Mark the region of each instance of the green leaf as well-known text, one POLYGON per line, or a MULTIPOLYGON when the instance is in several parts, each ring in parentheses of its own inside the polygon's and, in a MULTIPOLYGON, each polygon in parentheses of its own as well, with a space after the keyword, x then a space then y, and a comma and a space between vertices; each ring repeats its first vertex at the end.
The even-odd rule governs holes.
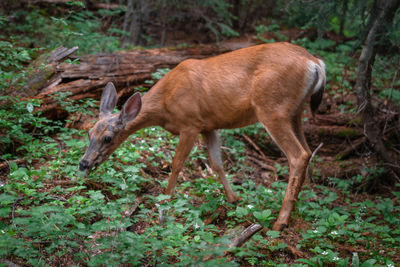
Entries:
POLYGON ((237 207, 236 210, 236 216, 240 218, 244 216, 247 216, 249 212, 249 210, 245 208, 241 207, 237 207))
POLYGON ((169 195, 161 194, 159 195, 155 198, 156 202, 161 202, 165 200, 169 199, 172 197, 169 195))
POLYGON ((269 237, 273 238, 277 238, 279 237, 281 232, 279 231, 267 231, 267 233, 266 233, 269 237))
POLYGON ((0 208, 0 218, 4 218, 8 217, 11 211, 11 208, 9 207, 3 207, 5 208, 0 208))
POLYGON ((372 259, 370 259, 366 261, 361 264, 360 267, 370 267, 374 266, 377 261, 378 260, 372 259))
POLYGON ((67 4, 72 6, 73 5, 80 7, 85 8, 85 4, 83 2, 79 1, 68 1, 67 4))

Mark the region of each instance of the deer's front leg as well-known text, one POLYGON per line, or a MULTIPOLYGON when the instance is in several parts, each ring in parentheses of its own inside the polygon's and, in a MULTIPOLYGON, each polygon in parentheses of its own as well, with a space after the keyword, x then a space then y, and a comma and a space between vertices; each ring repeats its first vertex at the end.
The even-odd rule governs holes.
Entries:
POLYGON ((224 187, 225 194, 229 203, 235 203, 238 199, 238 198, 232 189, 227 179, 226 178, 225 173, 223 169, 222 158, 221 160, 220 142, 219 137, 215 129, 214 131, 206 132, 203 134, 206 140, 208 151, 209 158, 211 166, 214 171, 218 173, 220 180, 224 187))
POLYGON ((172 164, 172 171, 169 179, 168 186, 166 190, 166 194, 173 195, 175 186, 178 178, 179 173, 181 170, 185 161, 191 150, 198 136, 199 132, 192 130, 181 131, 179 141, 172 164))

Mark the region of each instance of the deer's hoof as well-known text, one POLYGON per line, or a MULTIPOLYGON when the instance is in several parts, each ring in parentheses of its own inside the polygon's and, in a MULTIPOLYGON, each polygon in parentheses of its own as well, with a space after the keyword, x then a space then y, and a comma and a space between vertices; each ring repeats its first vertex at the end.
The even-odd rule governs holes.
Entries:
POLYGON ((288 225, 283 223, 280 223, 276 222, 273 226, 273 230, 276 231, 283 231, 286 227, 287 229, 288 225))
POLYGON ((229 202, 227 203, 230 203, 234 205, 237 205, 241 199, 240 199, 236 197, 237 198, 231 199, 226 200, 229 202))

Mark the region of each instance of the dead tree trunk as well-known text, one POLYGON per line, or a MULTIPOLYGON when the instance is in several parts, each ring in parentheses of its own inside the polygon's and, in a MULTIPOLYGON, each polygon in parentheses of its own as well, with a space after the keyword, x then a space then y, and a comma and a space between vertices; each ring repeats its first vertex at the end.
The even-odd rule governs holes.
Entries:
MULTIPOLYGON (((152 73, 161 68, 172 68, 187 58, 196 58, 198 59, 208 57, 233 50, 228 46, 204 45, 198 46, 181 50, 172 50, 167 48, 143 50, 137 50, 126 52, 119 52, 107 54, 101 54, 79 57, 79 64, 71 64, 63 63, 53 66, 54 70, 50 76, 39 76, 45 80, 35 83, 35 91, 37 95, 32 97, 41 101, 41 107, 36 111, 42 111, 45 116, 52 119, 63 119, 68 115, 57 98, 57 94, 68 92, 68 100, 79 100, 89 98, 99 99, 104 86, 109 82, 113 82, 116 86, 118 90, 118 95, 121 102, 126 100, 132 93, 143 87, 149 88, 151 84, 147 83, 148 80, 152 80, 152 73)), ((29 91, 29 88, 24 89, 29 91)))
POLYGON ((376 0, 374 4, 374 10, 372 10, 369 24, 371 25, 364 43, 364 46, 361 53, 358 64, 358 74, 356 82, 356 87, 358 104, 358 108, 364 127, 364 133, 372 147, 377 152, 381 159, 385 161, 391 168, 397 176, 400 176, 400 170, 398 166, 392 159, 382 140, 382 130, 378 127, 379 123, 376 115, 377 111, 373 106, 371 102, 370 88, 371 84, 371 73, 376 53, 375 48, 377 37, 382 28, 383 23, 387 20, 388 12, 392 13, 393 9, 397 9, 400 4, 400 0, 393 0, 389 1, 383 0, 376 0))

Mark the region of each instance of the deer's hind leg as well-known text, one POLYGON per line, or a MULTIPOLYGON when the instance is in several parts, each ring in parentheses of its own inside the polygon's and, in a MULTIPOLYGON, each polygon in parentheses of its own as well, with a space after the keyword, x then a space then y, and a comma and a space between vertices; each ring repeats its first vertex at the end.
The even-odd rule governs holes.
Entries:
POLYGON ((262 108, 256 108, 256 113, 258 118, 273 139, 285 154, 288 159, 290 172, 288 185, 282 205, 276 222, 274 223, 273 230, 281 230, 288 225, 291 213, 295 207, 296 202, 303 183, 304 181, 309 159, 310 159, 311 153, 305 141, 304 136, 298 123, 300 123, 301 113, 295 114, 275 113, 267 111, 262 108))
POLYGON ((216 130, 211 131, 203 133, 207 146, 210 164, 212 169, 218 174, 220 180, 223 185, 226 197, 228 202, 232 203, 237 201, 238 199, 236 195, 233 191, 226 177, 224 172, 223 167, 221 156, 220 143, 219 137, 216 130))

